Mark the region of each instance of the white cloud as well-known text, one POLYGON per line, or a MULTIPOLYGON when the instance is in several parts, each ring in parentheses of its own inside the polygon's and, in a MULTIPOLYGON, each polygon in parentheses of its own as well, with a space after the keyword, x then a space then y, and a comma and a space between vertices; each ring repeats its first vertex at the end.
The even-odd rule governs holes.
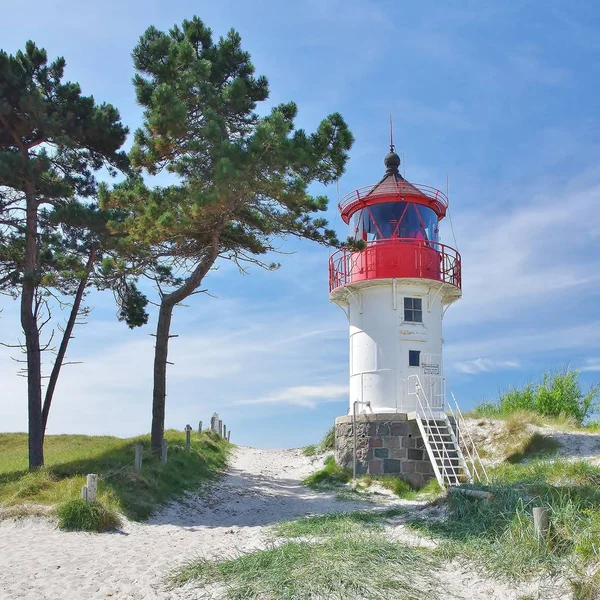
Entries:
POLYGON ((314 408, 319 404, 323 402, 329 402, 341 400, 348 394, 349 389, 347 385, 318 385, 314 386, 299 386, 286 388, 265 396, 252 399, 245 399, 236 401, 235 404, 240 405, 265 404, 286 404, 310 408, 314 408))
POLYGON ((596 286, 600 280, 600 256, 594 249, 600 226, 600 215, 596 209, 600 199, 600 174, 594 183, 582 186, 575 180, 558 187, 554 182, 550 191, 528 188, 503 190, 502 207, 495 210, 487 209, 482 213, 481 206, 474 210, 453 213, 463 268, 463 299, 449 310, 447 320, 451 326, 514 319, 515 312, 522 315, 525 310, 534 310, 541 303, 545 306, 558 303, 561 297, 596 286))
POLYGON ((518 361, 510 360, 494 360, 487 358, 478 358, 470 360, 456 363, 455 368, 462 373, 469 374, 477 374, 487 372, 509 369, 516 369, 520 367, 520 363, 518 361))
POLYGON ((582 366, 578 367, 579 372, 600 372, 600 358, 588 358, 582 366))

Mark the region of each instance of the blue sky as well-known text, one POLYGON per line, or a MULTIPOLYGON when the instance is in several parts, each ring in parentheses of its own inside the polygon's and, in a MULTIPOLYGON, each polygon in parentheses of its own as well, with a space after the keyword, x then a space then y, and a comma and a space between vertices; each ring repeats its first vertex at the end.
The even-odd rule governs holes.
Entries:
MULTIPOLYGON (((271 1, 169 2, 42 2, 38 0, 4 10, 2 49, 14 53, 31 37, 52 56, 64 55, 69 79, 80 81, 84 92, 118 107, 125 123, 133 130, 140 124, 141 112, 134 99, 130 53, 139 36, 151 24, 163 30, 196 14, 219 36, 232 27, 240 32, 259 73, 270 78, 272 104, 294 99, 299 107, 299 125, 312 130, 327 113, 340 111, 357 137, 345 175, 338 184, 341 195, 382 177, 388 137, 388 113, 393 112, 396 146, 404 152, 407 179, 445 189, 448 174, 456 244, 463 257, 463 299, 448 310, 444 322, 446 377, 464 409, 505 389, 565 365, 581 368, 584 387, 600 379, 600 123, 598 113, 600 70, 600 9, 592 2, 543 2, 539 1, 415 3, 321 0, 287 3, 271 1)), ((341 310, 328 302, 327 250, 311 244, 284 242, 281 270, 267 273, 255 267, 242 276, 232 264, 222 263, 205 282, 213 297, 196 296, 175 312, 170 360, 166 425, 180 428, 219 411, 237 443, 267 447, 296 446, 314 442, 347 407, 347 322, 341 310)), ((77 330, 68 357, 84 364, 64 368, 50 417, 49 433, 76 432, 128 435, 149 431, 154 318, 147 327, 132 332, 117 320, 111 295, 93 293, 87 301, 94 309, 88 325, 77 330)), ((26 430, 25 380, 16 377, 15 353, 0 348, 0 430, 26 430)), ((14 342, 19 334, 17 303, 1 298, 0 335, 1 341, 14 342)), ((337 189, 314 189, 331 197, 328 217, 342 237, 346 228, 336 212, 337 189)), ((455 245, 447 222, 442 241, 455 245)))

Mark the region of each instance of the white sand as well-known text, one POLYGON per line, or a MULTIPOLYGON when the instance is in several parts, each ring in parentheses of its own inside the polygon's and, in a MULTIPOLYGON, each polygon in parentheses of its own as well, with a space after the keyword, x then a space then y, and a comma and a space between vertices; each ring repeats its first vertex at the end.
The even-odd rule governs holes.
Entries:
MULTIPOLYGON (((337 500, 334 493, 313 491, 301 485, 301 479, 320 467, 323 459, 304 457, 300 450, 262 450, 240 447, 234 453, 227 474, 204 493, 188 494, 183 501, 169 505, 146 523, 125 522, 121 532, 108 534, 63 533, 47 518, 30 518, 0 523, 0 600, 13 600, 148 599, 152 600, 210 598, 221 597, 218 588, 198 590, 192 584, 175 590, 167 590, 164 580, 172 568, 196 557, 223 558, 266 547, 269 542, 269 525, 305 515, 365 508, 365 503, 337 500)), ((532 598, 566 598, 559 590, 553 595, 533 584, 515 588, 485 579, 476 570, 450 563, 433 575, 435 590, 443 597, 473 598, 507 600, 530 594, 532 598)), ((436 544, 410 532, 401 518, 388 522, 387 532, 402 543, 427 546, 436 544)), ((436 518, 436 509, 421 511, 423 503, 402 502, 411 514, 432 512, 431 517, 436 518)), ((400 503, 389 496, 378 496, 380 503, 390 506, 400 503)))

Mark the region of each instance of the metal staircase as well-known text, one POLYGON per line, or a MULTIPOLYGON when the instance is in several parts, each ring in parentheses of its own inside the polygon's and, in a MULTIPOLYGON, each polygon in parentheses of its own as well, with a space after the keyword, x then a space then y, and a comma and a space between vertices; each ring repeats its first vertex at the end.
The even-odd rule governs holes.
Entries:
POLYGON ((435 474, 439 484, 446 487, 457 486, 465 482, 471 483, 479 481, 489 483, 488 477, 472 439, 465 426, 464 418, 452 393, 454 408, 450 406, 450 416, 443 410, 444 402, 440 403, 438 398, 434 398, 433 406, 429 400, 418 375, 409 376, 410 394, 416 397, 416 409, 415 418, 435 474))

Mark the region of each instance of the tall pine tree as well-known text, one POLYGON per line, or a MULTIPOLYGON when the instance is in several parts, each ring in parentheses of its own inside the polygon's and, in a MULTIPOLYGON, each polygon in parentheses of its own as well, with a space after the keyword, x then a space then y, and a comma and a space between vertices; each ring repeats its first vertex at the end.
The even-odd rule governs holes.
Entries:
POLYGON ((77 83, 63 82, 65 61, 62 57, 49 64, 46 52, 29 40, 24 50, 12 55, 0 50, 0 201, 5 247, 3 251, 4 265, 0 270, 0 283, 14 283, 19 287, 21 324, 23 329, 27 359, 29 446, 29 467, 33 469, 43 465, 43 444, 44 422, 42 410, 40 328, 40 286, 47 283, 48 271, 41 266, 58 265, 49 247, 58 241, 40 227, 40 215, 44 208, 63 208, 78 199, 92 196, 98 191, 94 173, 105 166, 111 174, 128 166, 127 156, 120 150, 128 131, 121 123, 118 111, 109 104, 98 105, 92 96, 83 96, 77 83), (15 219, 16 211, 22 211, 24 220, 15 219))
POLYGON ((327 208, 327 197, 310 195, 307 188, 312 182, 329 183, 342 175, 354 137, 339 113, 328 115, 311 135, 295 127, 296 105, 292 102, 274 107, 265 117, 255 113, 258 103, 266 101, 270 91, 266 77, 255 77, 250 55, 242 49, 240 34, 233 30, 215 42, 210 29, 196 16, 166 33, 151 27, 142 36, 132 55, 137 73, 134 82, 138 102, 144 109, 143 127, 137 130, 130 157, 133 165, 153 175, 165 170, 177 177, 177 182, 168 187, 148 190, 139 177, 117 188, 105 198, 106 206, 128 207, 131 213, 127 228, 132 239, 143 240, 170 265, 184 270, 180 283, 169 291, 161 290, 155 349, 152 425, 152 449, 159 451, 164 433, 167 357, 173 308, 194 293, 219 256, 240 260, 254 260, 274 249, 275 238, 290 235, 328 244, 337 240, 324 219, 314 216, 327 208))

